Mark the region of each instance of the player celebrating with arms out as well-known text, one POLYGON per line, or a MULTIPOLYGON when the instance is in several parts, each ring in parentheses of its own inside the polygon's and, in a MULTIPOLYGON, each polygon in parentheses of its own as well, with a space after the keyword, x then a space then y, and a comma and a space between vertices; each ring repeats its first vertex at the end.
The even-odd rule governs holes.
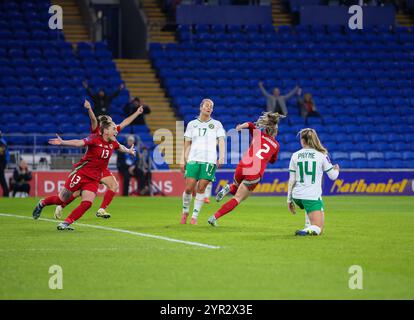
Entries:
POLYGON ((243 129, 249 129, 249 133, 252 139, 249 149, 243 156, 236 169, 234 176, 234 180, 233 184, 224 186, 217 194, 216 199, 219 202, 229 193, 235 196, 226 203, 212 216, 208 219, 208 223, 213 226, 217 226, 217 219, 230 212, 250 195, 262 178, 268 162, 273 163, 276 161, 279 150, 279 144, 275 139, 278 132, 278 127, 279 119, 286 117, 277 113, 264 112, 259 118, 256 124, 249 122, 239 125, 235 128, 239 131, 243 129))
POLYGON ((191 224, 197 224, 197 219, 203 205, 205 196, 205 190, 208 184, 215 179, 216 168, 224 164, 225 146, 225 132, 221 123, 211 117, 214 105, 213 101, 209 99, 203 99, 200 105, 200 113, 198 118, 189 122, 184 135, 185 141, 181 161, 181 171, 185 173, 185 190, 183 194, 183 208, 181 224, 186 224, 189 213, 190 205, 193 192, 196 188, 196 193, 192 215, 191 224), (219 148, 219 158, 217 161, 217 141, 219 148))
MULTIPOLYGON (((104 184, 108 187, 104 195, 101 205, 96 214, 97 217, 106 218, 104 219, 110 218, 111 215, 106 210, 115 195, 119 189, 119 185, 117 181, 107 166, 104 170, 100 183, 104 184)), ((84 106, 88 111, 89 116, 91 121, 91 134, 100 134, 100 124, 103 122, 112 122, 112 118, 107 115, 101 115, 96 118, 89 101, 85 100, 84 106)), ((116 126, 117 133, 130 124, 143 112, 143 108, 141 105, 133 114, 123 120, 120 124, 116 126)), ((56 207, 54 215, 56 219, 60 219, 62 215, 63 208, 72 202, 72 201, 81 194, 79 192, 75 192, 68 200, 68 201, 56 207)))
POLYGON ((39 201, 33 212, 33 218, 37 220, 40 216, 43 208, 50 205, 61 205, 69 199, 73 193, 79 191, 81 195, 82 200, 79 206, 73 210, 69 216, 57 226, 58 230, 74 230, 70 225, 81 217, 91 206, 96 196, 99 183, 102 178, 103 172, 107 168, 109 160, 114 150, 118 149, 122 152, 129 153, 135 155, 135 148, 128 149, 116 141, 117 130, 116 125, 112 122, 103 122, 100 126, 100 135, 92 135, 81 140, 62 140, 57 134, 57 138, 48 140, 51 145, 58 145, 78 147, 88 147, 86 153, 78 163, 73 166, 73 169, 65 183, 64 187, 58 196, 51 196, 39 201))
POLYGON ((294 153, 291 158, 289 168, 290 174, 287 201, 289 210, 294 214, 296 213, 295 204, 299 206, 301 209, 305 209, 305 229, 296 231, 296 235, 301 236, 314 235, 318 235, 322 234, 324 223, 324 212, 322 198, 322 180, 323 172, 326 172, 329 178, 333 180, 337 179, 339 172, 339 165, 332 165, 327 155, 328 151, 321 143, 315 130, 310 128, 305 128, 299 132, 302 149, 294 153))

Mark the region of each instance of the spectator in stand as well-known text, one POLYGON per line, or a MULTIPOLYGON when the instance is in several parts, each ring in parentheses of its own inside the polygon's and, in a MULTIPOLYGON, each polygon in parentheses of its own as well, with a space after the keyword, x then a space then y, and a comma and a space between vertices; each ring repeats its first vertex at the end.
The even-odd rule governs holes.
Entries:
MULTIPOLYGON (((137 170, 138 164, 138 159, 137 155, 133 156, 129 154, 118 152, 117 161, 117 166, 118 170, 123 178, 123 195, 128 197, 129 193, 129 186, 131 177, 135 177, 138 182, 138 189, 142 184, 143 178, 140 174, 139 170, 137 170)), ((135 137, 131 135, 127 137, 127 142, 128 148, 132 147, 135 143, 135 137)))
POLYGON ((280 92, 279 88, 274 88, 273 90, 273 94, 268 93, 264 87, 263 83, 261 80, 259 83, 259 87, 264 97, 265 96, 267 100, 267 111, 270 112, 276 112, 285 116, 287 116, 288 112, 286 105, 286 101, 292 97, 297 91, 299 87, 297 86, 286 95, 281 95, 280 92))
POLYGON ((298 100, 297 98, 298 106, 300 111, 300 115, 304 118, 305 122, 305 125, 308 125, 308 118, 311 117, 317 117, 321 118, 323 124, 323 118, 322 116, 317 110, 311 94, 309 93, 305 93, 301 98, 302 90, 300 87, 297 92, 298 100))
POLYGON ((146 125, 145 119, 145 115, 150 114, 151 110, 149 106, 143 105, 141 103, 139 96, 131 99, 129 103, 127 103, 124 107, 124 112, 126 117, 130 116, 132 114, 142 105, 143 107, 144 112, 137 117, 131 124, 132 128, 132 132, 135 133, 134 130, 134 126, 137 125, 146 125))
POLYGON ((125 87, 124 84, 121 84, 118 89, 110 95, 107 95, 105 91, 101 88, 98 92, 97 94, 94 94, 89 86, 87 81, 85 80, 83 84, 88 94, 91 98, 93 102, 94 107, 93 105, 94 112, 96 116, 103 115, 110 115, 109 111, 111 106, 112 100, 116 98, 125 87))
POLYGON ((9 189, 5 178, 5 174, 4 174, 7 164, 9 160, 9 154, 8 150, 7 143, 2 137, 2 133, 0 130, 0 184, 2 188, 3 192, 3 197, 8 197, 9 195, 9 189))
POLYGON ((28 197, 30 193, 30 186, 29 181, 32 180, 32 174, 29 170, 27 163, 25 160, 21 160, 19 164, 19 166, 14 169, 13 178, 13 197, 28 197))
POLYGON ((150 189, 151 187, 152 178, 151 165, 150 161, 148 148, 145 146, 143 146, 140 153, 139 158, 138 168, 139 174, 142 178, 140 181, 141 181, 139 188, 139 194, 142 195, 151 195, 150 189))

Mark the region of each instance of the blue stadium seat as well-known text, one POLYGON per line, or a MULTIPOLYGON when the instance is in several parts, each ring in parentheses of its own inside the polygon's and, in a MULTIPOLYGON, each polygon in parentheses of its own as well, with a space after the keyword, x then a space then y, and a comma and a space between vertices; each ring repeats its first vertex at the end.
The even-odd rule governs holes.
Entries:
POLYGON ((355 160, 363 160, 367 159, 367 155, 363 152, 351 152, 350 155, 350 160, 354 161, 355 160))
POLYGON ((389 151, 384 153, 384 159, 387 160, 394 160, 398 159, 398 160, 402 159, 402 157, 401 153, 397 152, 389 151))

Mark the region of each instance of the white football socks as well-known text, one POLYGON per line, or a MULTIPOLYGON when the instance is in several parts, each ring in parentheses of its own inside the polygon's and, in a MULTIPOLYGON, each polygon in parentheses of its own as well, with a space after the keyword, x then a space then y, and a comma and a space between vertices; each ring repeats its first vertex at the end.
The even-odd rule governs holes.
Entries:
POLYGON ((320 235, 321 231, 321 228, 315 225, 311 225, 309 226, 303 230, 306 231, 313 231, 318 235, 320 235))
POLYGON ((309 217, 307 213, 305 213, 305 228, 309 227, 310 225, 311 227, 311 223, 309 217))
POLYGON ((189 213, 190 206, 192 197, 192 194, 188 194, 184 191, 182 199, 183 199, 183 212, 185 213, 189 213))
POLYGON ((194 207, 192 215, 192 219, 193 218, 197 219, 198 217, 199 212, 200 212, 202 207, 204 203, 204 193, 197 193, 194 202, 194 207))
POLYGON ((204 197, 206 198, 210 198, 211 197, 212 187, 212 183, 209 183, 206 188, 205 191, 204 197))

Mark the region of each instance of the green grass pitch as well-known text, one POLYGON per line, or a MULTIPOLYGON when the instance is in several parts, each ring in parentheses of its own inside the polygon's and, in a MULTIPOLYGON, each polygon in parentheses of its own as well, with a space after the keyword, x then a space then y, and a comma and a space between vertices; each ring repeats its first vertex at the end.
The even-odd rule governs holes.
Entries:
MULTIPOLYGON (((207 218, 220 206, 214 202, 204 206, 197 225, 180 225, 181 198, 115 198, 110 208, 113 217, 106 221, 93 216, 102 199, 97 199, 93 207, 79 222, 221 247, 216 249, 129 234, 111 230, 90 228, 78 225, 73 233, 56 231, 56 223, 0 216, 0 299, 253 299, 414 299, 414 197, 355 197, 325 197, 326 223, 325 233, 320 237, 294 237, 294 231, 304 226, 304 214, 301 210, 295 217, 287 211, 285 197, 250 198, 233 212, 219 220, 219 228, 213 228, 207 224, 207 218), (53 265, 60 265, 63 271, 63 290, 51 290, 48 285, 51 275, 48 268, 53 265), (363 290, 351 290, 348 285, 351 275, 348 268, 353 265, 360 265, 363 271, 363 290)), ((30 217, 37 199, 0 199, 0 212, 30 217)), ((44 208, 42 218, 52 219, 54 207, 44 208)), ((75 202, 64 211, 67 215, 79 201, 75 202)))

